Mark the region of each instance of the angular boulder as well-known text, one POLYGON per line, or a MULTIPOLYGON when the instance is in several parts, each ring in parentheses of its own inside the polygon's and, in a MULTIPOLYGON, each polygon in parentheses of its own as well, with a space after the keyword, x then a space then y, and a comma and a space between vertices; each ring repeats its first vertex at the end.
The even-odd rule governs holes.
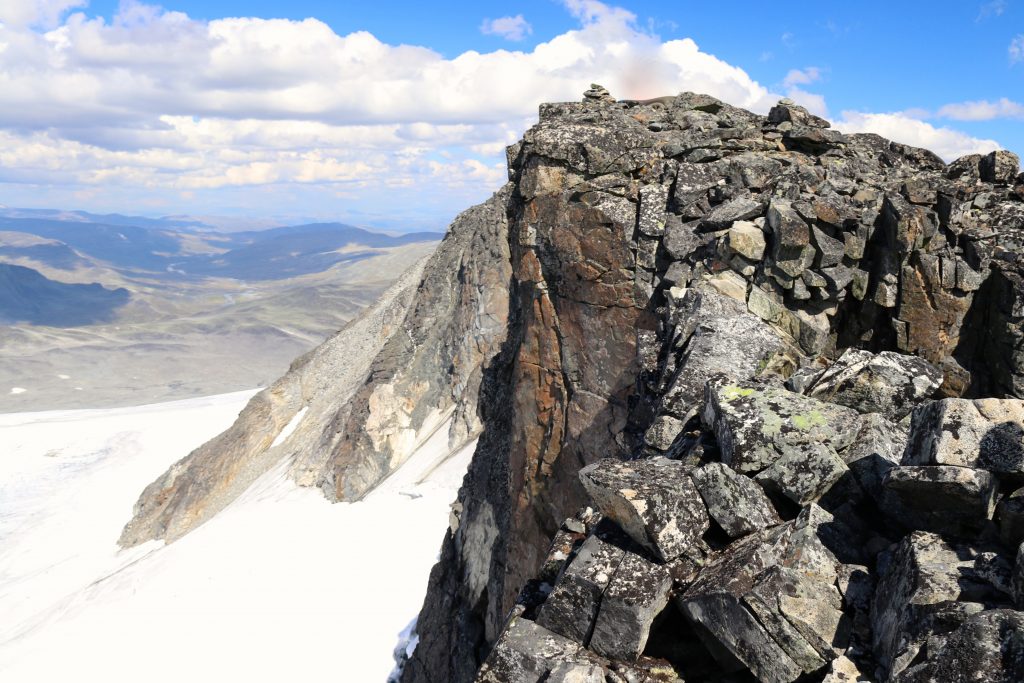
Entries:
POLYGON ((668 603, 672 579, 667 566, 654 564, 636 554, 627 552, 620 563, 601 599, 600 608, 589 644, 591 650, 610 659, 635 661, 644 650, 653 621, 668 603))
POLYGON ((770 467, 786 454, 799 458, 793 453, 810 444, 830 447, 838 453, 851 444, 859 429, 860 419, 856 411, 845 407, 819 401, 778 387, 748 383, 709 382, 706 391, 706 402, 703 417, 705 424, 715 432, 722 455, 722 461, 741 473, 755 473, 770 467))
POLYGON ((704 501, 710 515, 730 537, 736 538, 783 522, 761 488, 753 480, 736 472, 722 463, 709 463, 692 471, 691 475, 704 501))
POLYGON ((912 528, 956 535, 968 535, 976 532, 993 518, 997 481, 988 471, 954 466, 897 466, 888 471, 882 481, 882 488, 897 501, 883 505, 884 509, 904 524, 912 528))
POLYGON ((904 465, 949 465, 984 469, 998 474, 1024 476, 1024 399, 985 399, 971 400, 949 398, 923 405, 914 411, 908 446, 903 458, 904 465))
POLYGON ((508 623, 475 677, 475 683, 539 683, 546 680, 551 671, 565 663, 576 663, 582 648, 578 643, 556 634, 520 616, 514 615, 508 623))
POLYGON ((649 550, 655 557, 663 561, 671 561, 698 545, 710 522, 706 508, 683 463, 660 457, 625 462, 609 459, 601 460, 580 470, 579 478, 594 504, 604 516, 619 525, 635 542, 649 550))
POLYGON ((943 382, 943 371, 921 358, 887 351, 876 354, 863 350, 849 349, 819 377, 806 393, 813 398, 850 407, 862 413, 880 413, 890 420, 899 421, 935 392, 943 382))

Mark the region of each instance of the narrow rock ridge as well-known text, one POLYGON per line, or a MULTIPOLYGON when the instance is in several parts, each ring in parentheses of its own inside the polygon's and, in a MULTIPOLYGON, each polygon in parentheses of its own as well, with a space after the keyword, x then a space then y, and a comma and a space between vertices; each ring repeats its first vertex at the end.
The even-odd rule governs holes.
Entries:
POLYGON ((511 187, 505 187, 485 203, 460 214, 433 255, 403 274, 381 299, 326 342, 295 361, 285 375, 252 399, 232 427, 182 459, 143 491, 119 541, 125 547, 156 539, 173 541, 218 513, 264 472, 288 458, 291 476, 301 485, 321 487, 330 500, 357 500, 406 460, 432 433, 450 419, 449 446, 453 452, 476 437, 481 429, 476 404, 483 367, 502 345, 507 325, 510 268, 506 216, 511 187), (275 446, 275 439, 295 420, 292 433, 275 446))
POLYGON ((483 429, 419 617, 419 644, 402 666, 405 683, 624 681, 1024 681, 1024 488, 1024 179, 1017 156, 1004 151, 945 163, 934 154, 871 135, 846 135, 784 99, 765 118, 698 94, 622 103, 595 85, 580 103, 542 104, 539 121, 509 152, 508 230, 512 273, 505 345, 484 371, 478 402, 483 429))

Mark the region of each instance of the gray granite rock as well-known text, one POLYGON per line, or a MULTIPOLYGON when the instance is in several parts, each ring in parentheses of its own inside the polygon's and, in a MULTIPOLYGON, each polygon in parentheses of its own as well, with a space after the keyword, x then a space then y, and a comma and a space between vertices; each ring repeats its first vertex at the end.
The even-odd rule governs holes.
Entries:
POLYGON ((536 620, 537 624, 551 631, 584 645, 588 643, 591 630, 597 615, 602 596, 623 556, 623 550, 603 542, 597 536, 590 536, 579 549, 575 557, 567 566, 540 610, 536 620))
POLYGON ((706 405, 703 415, 704 422, 715 431, 724 462, 741 473, 755 473, 769 467, 787 453, 792 453, 809 444, 829 446, 835 451, 842 451, 851 444, 860 426, 858 414, 852 409, 815 400, 781 388, 750 383, 709 383, 706 395, 706 405))
POLYGON ((922 358, 888 351, 875 354, 865 350, 849 349, 818 378, 806 393, 817 399, 851 407, 862 413, 880 413, 891 420, 899 421, 935 392, 943 381, 942 371, 922 358))
POLYGON ((729 536, 735 538, 778 524, 782 521, 761 488, 751 479, 736 472, 722 463, 709 463, 692 471, 691 475, 704 501, 710 515, 729 536))
POLYGON ((903 459, 905 464, 927 464, 982 468, 995 473, 1010 475, 1024 475, 1024 401, 1017 399, 945 399, 924 405, 914 410, 908 447, 903 459))
POLYGON ((955 466, 897 466, 889 470, 883 478, 881 487, 895 499, 895 504, 890 503, 883 507, 907 527, 956 535, 969 535, 976 532, 992 519, 995 506, 996 479, 987 471, 955 466))
POLYGON ((683 463, 657 457, 627 462, 605 459, 584 468, 579 472, 579 478, 594 504, 606 518, 613 520, 636 542, 664 561, 671 561, 696 546, 710 523, 706 508, 683 463))
POLYGON ((655 564, 635 554, 626 552, 602 597, 589 648, 600 655, 616 660, 635 661, 644 650, 653 621, 668 603, 672 579, 667 566, 655 564))

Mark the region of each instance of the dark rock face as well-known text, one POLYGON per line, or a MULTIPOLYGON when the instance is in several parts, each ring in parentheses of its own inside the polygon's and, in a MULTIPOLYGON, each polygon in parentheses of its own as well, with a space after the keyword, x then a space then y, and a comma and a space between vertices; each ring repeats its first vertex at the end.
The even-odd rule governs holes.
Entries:
POLYGON ((596 85, 579 104, 543 105, 540 123, 510 150, 509 234, 512 269, 508 340, 485 374, 479 404, 485 429, 460 496, 461 515, 446 538, 419 621, 420 644, 404 668, 403 681, 855 681, 1018 680, 1024 569, 1020 495, 1008 495, 1023 485, 1020 399, 1024 397, 1024 261, 1024 197, 1015 190, 1019 162, 1008 153, 968 157, 947 166, 933 154, 868 135, 843 135, 790 101, 779 102, 766 119, 698 94, 622 103, 596 85))

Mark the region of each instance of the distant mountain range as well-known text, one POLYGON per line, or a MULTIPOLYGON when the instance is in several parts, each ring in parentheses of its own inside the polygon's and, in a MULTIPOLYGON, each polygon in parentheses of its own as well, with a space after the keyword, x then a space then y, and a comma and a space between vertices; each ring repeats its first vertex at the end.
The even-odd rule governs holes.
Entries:
POLYGON ((175 279, 217 277, 250 280, 274 280, 323 271, 335 265, 370 257, 378 249, 440 239, 443 235, 435 233, 413 233, 397 236, 374 232, 339 223, 318 223, 232 233, 216 232, 201 226, 167 219, 136 219, 118 215, 96 216, 79 212, 35 212, 43 215, 31 217, 6 209, 7 215, 0 215, 0 262, 23 258, 37 261, 50 267, 67 270, 93 263, 113 268, 125 274, 175 279))
POLYGON ((0 411, 77 407, 84 397, 89 406, 125 405, 251 388, 278 375, 295 356, 307 351, 343 325, 377 297, 402 271, 432 251, 441 233, 383 234, 340 223, 314 223, 225 233, 191 217, 143 218, 115 214, 99 215, 76 211, 0 209, 0 411))

